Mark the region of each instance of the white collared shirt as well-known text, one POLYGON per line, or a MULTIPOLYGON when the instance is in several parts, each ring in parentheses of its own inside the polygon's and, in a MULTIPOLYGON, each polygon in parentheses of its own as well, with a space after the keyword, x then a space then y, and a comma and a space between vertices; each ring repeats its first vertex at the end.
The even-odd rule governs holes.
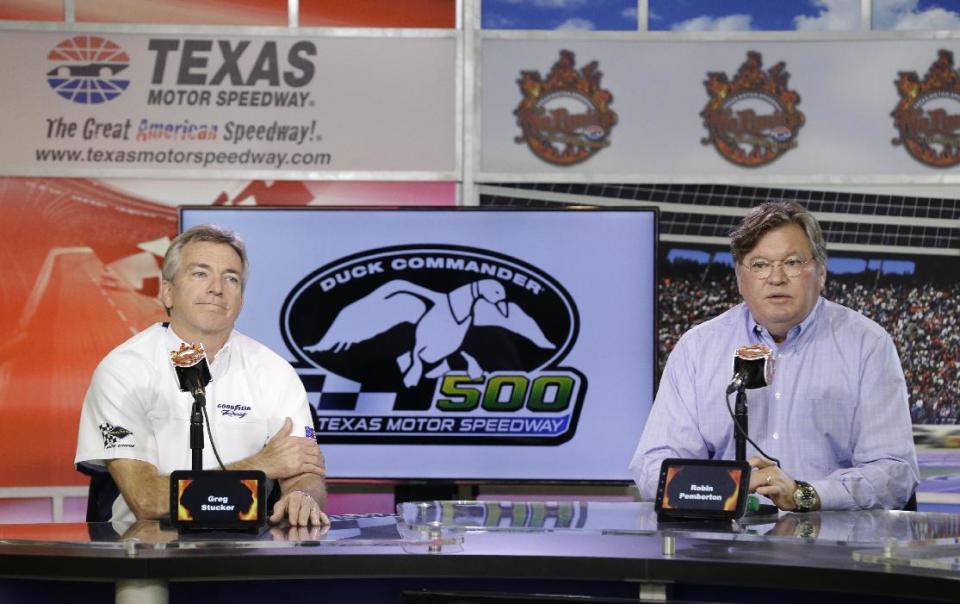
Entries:
MULTIPOLYGON (((76 463, 101 466, 111 459, 135 459, 151 463, 164 475, 180 469, 191 469, 190 418, 193 402, 193 395, 181 391, 169 354, 180 347, 182 340, 161 324, 156 324, 136 335, 109 353, 97 367, 84 401, 80 419, 76 463)), ((213 443, 225 465, 256 454, 282 426, 286 417, 293 419, 293 436, 305 436, 312 425, 305 389, 291 365, 265 346, 234 330, 210 366, 212 380, 206 387, 206 418, 213 441, 204 428, 203 465, 205 469, 218 468, 213 443)), ((114 504, 114 521, 135 520, 120 496, 114 504)))

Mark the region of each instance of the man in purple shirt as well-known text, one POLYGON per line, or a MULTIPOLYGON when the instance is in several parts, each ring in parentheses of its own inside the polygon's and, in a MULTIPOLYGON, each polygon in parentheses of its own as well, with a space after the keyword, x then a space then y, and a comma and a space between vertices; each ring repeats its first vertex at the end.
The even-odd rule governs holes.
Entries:
POLYGON ((795 511, 903 508, 917 486, 918 473, 904 376, 895 346, 883 328, 857 312, 821 298, 826 276, 826 251, 821 229, 811 214, 794 202, 769 202, 754 208, 731 234, 731 246, 739 291, 745 302, 692 329, 680 339, 667 362, 655 401, 629 468, 645 500, 654 498, 661 461, 666 458, 733 459, 735 455, 734 428, 724 396, 732 375, 732 355, 740 346, 760 344, 772 349, 775 369, 767 387, 747 391, 750 437, 767 455, 781 460, 779 467, 748 444, 747 455, 751 465, 750 490, 771 499, 780 509, 795 511))

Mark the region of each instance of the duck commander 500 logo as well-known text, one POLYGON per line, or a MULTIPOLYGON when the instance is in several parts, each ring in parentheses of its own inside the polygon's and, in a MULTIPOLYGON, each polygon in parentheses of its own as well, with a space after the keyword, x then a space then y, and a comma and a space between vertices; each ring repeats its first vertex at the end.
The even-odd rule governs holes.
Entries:
POLYGON ((418 245, 375 249, 334 261, 304 278, 287 296, 281 314, 281 328, 286 344, 301 361, 299 371, 319 418, 319 436, 326 442, 554 445, 573 438, 587 384, 585 378, 577 369, 559 366, 576 341, 579 323, 577 308, 567 291, 551 276, 518 259, 486 250, 448 245, 418 245))

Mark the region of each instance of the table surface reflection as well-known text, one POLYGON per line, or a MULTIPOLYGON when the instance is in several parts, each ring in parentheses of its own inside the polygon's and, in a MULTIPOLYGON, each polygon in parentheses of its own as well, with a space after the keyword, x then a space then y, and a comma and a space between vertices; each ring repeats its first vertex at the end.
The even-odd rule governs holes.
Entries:
POLYGON ((470 532, 567 532, 589 534, 679 535, 706 540, 803 541, 807 543, 906 547, 923 544, 960 544, 960 515, 876 510, 842 512, 788 513, 747 517, 725 524, 699 522, 659 524, 651 503, 572 501, 424 501, 398 504, 396 515, 378 514, 333 515, 330 528, 267 526, 258 533, 199 532, 180 536, 177 531, 154 521, 131 523, 61 523, 0 525, 0 544, 38 544, 78 545, 108 549, 129 548, 131 543, 145 546, 182 547, 192 549, 230 545, 268 548, 300 545, 425 544, 440 538, 457 542, 470 532))
POLYGON ((936 599, 960 587, 960 516, 953 514, 879 511, 791 513, 746 518, 720 526, 704 524, 659 525, 650 503, 571 501, 428 501, 399 504, 396 515, 333 515, 330 528, 267 527, 259 534, 202 533, 181 535, 154 522, 89 524, 0 525, 0 574, 7 576, 114 578, 151 577, 179 580, 252 576, 338 578, 369 576, 404 576, 522 578, 529 576, 615 581, 687 581, 768 588, 806 589, 811 585, 859 593, 898 594, 936 599), (727 570, 718 574, 718 562, 727 570))
POLYGON ((748 516, 725 524, 693 521, 684 523, 659 524, 652 503, 563 501, 556 502, 462 501, 407 502, 397 506, 401 523, 411 527, 438 525, 450 530, 531 531, 571 531, 611 533, 670 534, 713 540, 803 541, 824 544, 831 543, 862 546, 883 545, 947 544, 960 542, 960 515, 941 513, 923 513, 879 510, 801 513, 781 512, 777 514, 748 516))

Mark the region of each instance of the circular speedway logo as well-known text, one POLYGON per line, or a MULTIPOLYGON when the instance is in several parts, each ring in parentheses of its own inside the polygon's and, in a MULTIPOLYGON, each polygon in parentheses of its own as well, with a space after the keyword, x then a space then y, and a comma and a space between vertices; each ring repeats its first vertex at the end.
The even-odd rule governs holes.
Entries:
POLYGON ((928 166, 936 168, 951 168, 960 163, 960 75, 954 67, 953 52, 941 49, 936 60, 930 67, 925 77, 921 79, 916 71, 900 71, 896 83, 900 99, 892 114, 899 136, 891 141, 894 146, 902 145, 914 159, 928 166))
POLYGON ((786 64, 781 61, 766 71, 762 69, 762 54, 749 50, 746 59, 731 81, 724 72, 709 72, 705 86, 710 99, 701 114, 708 136, 700 140, 703 145, 712 145, 723 158, 739 166, 750 168, 766 166, 798 145, 797 136, 805 121, 805 115, 797 109, 800 99, 799 93, 788 88, 789 73, 785 70, 786 64))
POLYGON ((129 66, 130 58, 118 44, 99 36, 78 35, 60 42, 47 56, 48 61, 55 62, 55 66, 47 74, 47 80, 52 89, 61 97, 80 104, 99 104, 113 99, 120 95, 129 85, 129 81, 116 76, 129 66))
POLYGON ((613 100, 612 93, 600 85, 602 75, 596 60, 577 70, 574 52, 561 49, 560 56, 545 79, 538 71, 524 70, 518 82, 523 98, 514 113, 523 133, 514 139, 518 144, 526 143, 534 154, 542 160, 558 166, 569 166, 585 161, 610 144, 610 134, 619 117, 610 107, 613 100))
POLYGON ((319 415, 319 435, 328 442, 406 442, 556 444, 572 438, 587 380, 575 369, 558 366, 575 343, 580 323, 576 306, 567 291, 552 276, 518 259, 487 250, 449 245, 410 245, 375 249, 331 262, 304 278, 288 295, 281 312, 281 331, 287 347, 301 360, 300 373, 319 415))

